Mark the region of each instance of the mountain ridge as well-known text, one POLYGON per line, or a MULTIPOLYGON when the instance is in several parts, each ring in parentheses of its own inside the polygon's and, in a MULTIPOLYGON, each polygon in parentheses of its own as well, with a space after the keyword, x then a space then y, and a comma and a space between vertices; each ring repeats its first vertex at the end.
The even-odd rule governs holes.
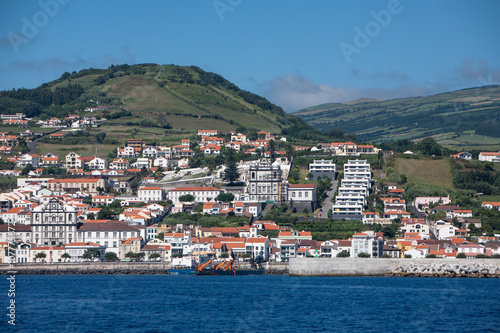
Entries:
POLYGON ((460 145, 463 134, 472 135, 477 134, 487 137, 500 138, 500 85, 490 85, 488 86, 467 88, 428 96, 410 97, 379 101, 359 102, 353 104, 337 103, 330 103, 309 107, 292 113, 323 132, 336 128, 341 128, 356 135, 363 140, 374 142, 394 141, 400 139, 409 139, 414 140, 423 138, 427 136, 442 136, 443 144, 454 145, 460 145))

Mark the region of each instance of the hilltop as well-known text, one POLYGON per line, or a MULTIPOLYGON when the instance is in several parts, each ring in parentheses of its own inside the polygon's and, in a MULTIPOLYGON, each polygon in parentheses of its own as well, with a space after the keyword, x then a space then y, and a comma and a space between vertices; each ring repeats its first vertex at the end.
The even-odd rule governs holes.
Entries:
POLYGON ((22 89, 0 92, 0 113, 10 113, 21 112, 36 118, 61 117, 99 104, 111 106, 110 110, 99 116, 111 118, 116 125, 137 124, 148 127, 172 128, 178 130, 193 131, 197 129, 215 129, 226 133, 237 128, 268 131, 279 135, 286 128, 297 124, 312 129, 294 116, 286 114, 280 107, 273 104, 264 98, 247 91, 242 90, 218 74, 207 72, 195 66, 158 65, 153 64, 111 66, 107 69, 85 69, 78 72, 64 73, 59 79, 46 83, 35 89, 22 89))
POLYGON ((478 146, 495 149, 500 146, 500 85, 480 87, 465 89, 423 97, 412 97, 387 100, 362 99, 346 103, 330 103, 311 107, 292 113, 325 133, 334 128, 340 128, 348 132, 355 133, 360 139, 377 143, 405 139, 417 140, 432 135, 439 143, 454 149, 468 148, 478 146))

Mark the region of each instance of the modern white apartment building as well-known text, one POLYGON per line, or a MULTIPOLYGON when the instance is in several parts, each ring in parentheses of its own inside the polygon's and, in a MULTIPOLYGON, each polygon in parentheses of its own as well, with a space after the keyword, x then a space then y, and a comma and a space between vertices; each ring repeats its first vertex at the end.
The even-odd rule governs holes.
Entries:
POLYGON ((313 174, 315 180, 317 178, 325 175, 333 179, 335 178, 336 168, 336 166, 334 162, 333 164, 333 160, 327 160, 321 159, 323 160, 314 160, 314 162, 310 164, 309 165, 309 172, 313 174))

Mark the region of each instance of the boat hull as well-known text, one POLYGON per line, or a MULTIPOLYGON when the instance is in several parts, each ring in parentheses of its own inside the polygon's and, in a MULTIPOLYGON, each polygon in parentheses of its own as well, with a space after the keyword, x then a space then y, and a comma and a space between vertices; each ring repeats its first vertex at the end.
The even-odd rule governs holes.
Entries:
POLYGON ((198 272, 197 275, 237 275, 235 276, 244 275, 263 275, 265 270, 261 269, 239 269, 224 271, 225 270, 206 269, 208 270, 203 270, 198 272))
POLYGON ((196 275, 197 272, 194 270, 190 268, 183 268, 181 269, 173 269, 169 270, 169 275, 176 276, 183 276, 192 275, 196 275))

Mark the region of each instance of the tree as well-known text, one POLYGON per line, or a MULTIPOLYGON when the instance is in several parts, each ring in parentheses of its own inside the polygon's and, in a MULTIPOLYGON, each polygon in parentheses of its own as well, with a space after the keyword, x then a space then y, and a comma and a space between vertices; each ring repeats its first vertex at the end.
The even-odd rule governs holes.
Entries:
POLYGON ((125 258, 129 258, 132 259, 136 258, 136 253, 135 253, 131 251, 130 251, 125 254, 125 258))
POLYGON ((220 258, 224 259, 229 258, 229 254, 226 252, 222 253, 221 253, 219 257, 220 258))
POLYGON ((216 198, 217 201, 230 202, 234 200, 234 194, 230 193, 220 193, 216 198))
POLYGON ((105 260, 108 261, 118 261, 118 257, 117 257, 116 253, 112 252, 107 252, 104 257, 105 260))
POLYGON ((436 258, 438 257, 434 254, 428 254, 427 253, 426 258, 436 258))
POLYGON ((99 257, 100 256, 100 252, 99 249, 95 248, 89 248, 91 249, 87 249, 82 256, 83 259, 92 259, 92 260, 99 257))
POLYGON ((405 253, 404 258, 412 258, 412 255, 410 254, 406 254, 405 253))
POLYGON ((66 259, 70 259, 71 258, 71 254, 70 256, 69 254, 65 252, 65 253, 61 255, 61 258, 66 259))
POLYGON ((183 195, 179 197, 179 201, 184 202, 190 202, 195 201, 195 197, 194 196, 190 194, 185 194, 187 195, 183 195))
POLYGON ((336 257, 341 258, 345 258, 350 257, 349 251, 348 253, 346 250, 344 250, 340 252, 336 255, 336 257))
POLYGON ((314 175, 310 172, 309 172, 306 177, 308 179, 313 180, 314 179, 314 175))
POLYGON ((268 144, 270 155, 271 163, 274 163, 275 159, 275 150, 276 152, 275 141, 273 140, 269 140, 269 144, 268 144))
POLYGON ((159 233, 157 237, 159 240, 164 241, 164 233, 162 232, 163 233, 159 233))
POLYGON ((328 136, 336 138, 343 138, 345 134, 345 131, 339 128, 333 128, 335 129, 331 129, 328 133, 328 136))
POLYGON ((366 253, 362 252, 358 254, 358 258, 369 258, 372 256, 368 253, 366 253))
POLYGON ((387 254, 382 254, 381 258, 391 258, 391 256, 387 254))
POLYGON ((466 254, 462 252, 460 254, 459 252, 456 256, 456 258, 466 258, 466 254))
POLYGON ((145 257, 145 253, 144 252, 140 252, 136 254, 136 258, 138 261, 143 259, 145 257))
POLYGON ((40 252, 38 253, 37 253, 35 257, 35 262, 36 260, 37 259, 43 259, 47 257, 45 256, 47 256, 45 252, 40 252))
POLYGON ((159 253, 152 253, 149 257, 150 261, 152 259, 156 259, 161 257, 159 253))
POLYGON ((100 220, 108 220, 113 218, 114 214, 114 213, 109 207, 105 206, 99 212, 97 216, 97 219, 100 220))
POLYGON ((97 143, 103 143, 104 140, 106 136, 106 133, 104 132, 100 132, 96 135, 96 139, 97 143))
POLYGON ((227 152, 226 156, 226 168, 224 174, 224 180, 229 182, 230 184, 234 184, 234 182, 238 179, 240 175, 238 170, 237 168, 237 164, 234 150, 233 149, 229 149, 225 151, 227 152))
POLYGON ((90 204, 88 205, 92 204, 92 196, 90 195, 86 197, 85 197, 83 201, 84 204, 90 204))
POLYGON ((24 175, 26 175, 31 171, 35 170, 35 167, 31 164, 27 164, 22 170, 21 174, 24 175))

